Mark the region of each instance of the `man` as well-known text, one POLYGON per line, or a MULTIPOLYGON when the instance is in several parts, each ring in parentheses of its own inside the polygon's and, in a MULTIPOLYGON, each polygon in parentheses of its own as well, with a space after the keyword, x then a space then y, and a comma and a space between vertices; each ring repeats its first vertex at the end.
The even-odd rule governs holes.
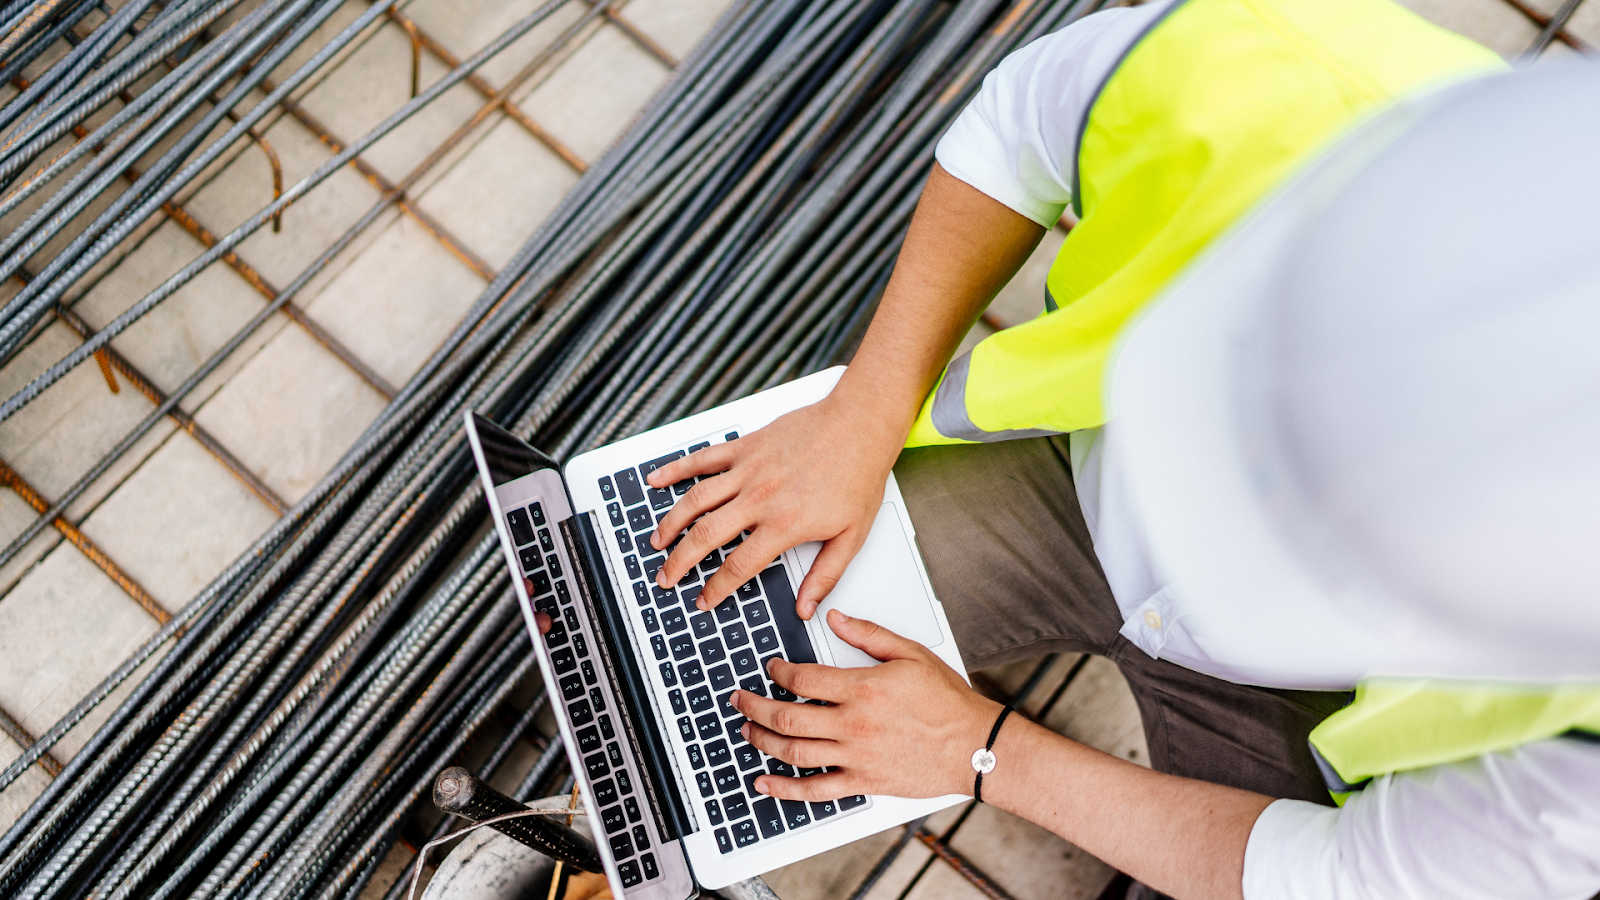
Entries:
MULTIPOLYGON (((793 707, 738 694, 757 746, 802 766, 838 765, 838 772, 801 780, 762 778, 771 794, 810 798, 863 791, 922 795, 978 790, 970 754, 990 739, 997 762, 982 797, 1047 827, 1176 897, 1369 896, 1590 897, 1600 885, 1598 798, 1572 787, 1600 785, 1597 750, 1559 734, 1600 727, 1596 694, 1582 687, 1552 694, 1549 679, 1599 676, 1596 660, 1592 572, 1511 563, 1560 545, 1559 533, 1536 528, 1501 547, 1483 544, 1483 516, 1429 519, 1438 502, 1394 505, 1338 463, 1363 457, 1285 451, 1278 467, 1238 455, 1230 415, 1215 417, 1218 378, 1143 376, 1189 345, 1178 339, 1140 357, 1140 330, 1124 334, 1132 315, 1253 204, 1368 113, 1492 65, 1482 53, 1377 0, 1192 0, 1093 17, 1023 51, 1002 66, 941 147, 935 169, 880 312, 849 372, 826 402, 655 474, 661 483, 712 471, 660 525, 658 547, 692 526, 661 575, 669 581, 741 528, 753 532, 701 595, 712 604, 788 544, 828 540, 798 598, 809 616, 862 541, 901 443, 1005 439, 998 443, 907 451, 896 468, 936 587, 971 668, 1062 649, 1103 653, 1121 665, 1140 704, 1155 772, 1118 762, 1015 719, 996 727, 997 710, 915 646, 860 621, 829 620, 840 635, 890 663, 864 673, 775 665, 776 679, 833 707, 793 707), (1050 280, 1053 311, 935 376, 968 323, 1018 266, 1068 198, 1084 211, 1050 280), (1468 585, 1449 577, 1464 548, 1478 561, 1477 597, 1535 573, 1573 598, 1561 635, 1486 615, 1473 632, 1456 624, 1497 605, 1418 611, 1468 585), (1357 553, 1305 565, 1306 548, 1331 548, 1351 521, 1368 525, 1408 553, 1368 580, 1393 603, 1358 603, 1339 572, 1357 553), (1535 685, 1486 700, 1470 687, 1367 683, 1363 698, 1313 733, 1364 677, 1520 678, 1535 685), (1261 514, 1250 477, 1219 479, 1217 470, 1278 479, 1303 534, 1261 514), (1109 394, 1128 415, 1101 433, 1104 364, 1118 335, 1128 341, 1127 371, 1109 394), (1380 776, 1342 812, 1313 805, 1373 775, 1380 776), (1341 513, 1328 486, 1350 486, 1363 503, 1341 513), (1516 654, 1484 638, 1526 631, 1516 654), (1402 726, 1415 720, 1430 726, 1421 739, 1402 726)), ((1285 234, 1322 212, 1343 178, 1382 149, 1368 140, 1344 148, 1250 220, 1276 222, 1285 234)), ((1415 418, 1371 423, 1379 450, 1445 446, 1415 418)), ((1260 236, 1247 241, 1234 279, 1296 277, 1260 236)), ((1246 315, 1196 344, 1223 360, 1239 339, 1280 350, 1246 315)), ((1255 378, 1247 413, 1273 423, 1295 413, 1255 378)), ((1303 430, 1330 446, 1369 423, 1311 417, 1303 430)), ((1275 282, 1237 291, 1223 279, 1195 297, 1274 297, 1275 282)), ((1338 369, 1274 370, 1257 360, 1254 371, 1336 381, 1338 369)), ((1415 372, 1373 372, 1368 400, 1415 372)), ((1476 199, 1481 183, 1457 179, 1436 189, 1476 199)), ((1422 252, 1395 284, 1431 275, 1422 252)), ((1374 221, 1405 218, 1404 199, 1376 210, 1374 221)), ((1391 465, 1389 495, 1418 473, 1391 465)), ((1405 177, 1421 184, 1431 171, 1413 159, 1405 177)), ((1348 272, 1323 259, 1322 284, 1348 272)), ((1322 296, 1305 320, 1340 308, 1322 296)), ((1357 472, 1385 472, 1381 451, 1357 472)), ((1309 351, 1280 365, 1335 358, 1309 351)), ((1191 315, 1187 340, 1212 320, 1191 315)), ((1500 168, 1481 167, 1475 178, 1499 181, 1500 168)), ((1347 283, 1394 303, 1408 298, 1347 283)), ((1482 392, 1452 400, 1469 412, 1482 392)), ((1182 287, 1161 307, 1181 310, 1182 287)))

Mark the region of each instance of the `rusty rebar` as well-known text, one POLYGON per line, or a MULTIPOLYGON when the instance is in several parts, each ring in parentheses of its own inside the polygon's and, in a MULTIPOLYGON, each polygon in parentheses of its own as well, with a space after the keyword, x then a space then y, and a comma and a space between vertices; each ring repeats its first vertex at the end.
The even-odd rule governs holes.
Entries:
MULTIPOLYGON (((25 749, 31 746, 37 739, 26 730, 24 726, 4 709, 0 707, 0 730, 20 747, 25 749)), ((52 779, 59 775, 63 768, 62 764, 52 753, 46 753, 37 760, 38 765, 52 779)))

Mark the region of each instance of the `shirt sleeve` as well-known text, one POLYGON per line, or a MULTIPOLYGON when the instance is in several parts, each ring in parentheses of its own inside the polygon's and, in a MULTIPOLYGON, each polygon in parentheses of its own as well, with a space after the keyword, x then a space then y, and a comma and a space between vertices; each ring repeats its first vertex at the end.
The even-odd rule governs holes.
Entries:
POLYGON ((978 93, 958 117, 936 147, 936 159, 947 172, 1044 227, 1052 227, 1070 204, 1080 124, 1100 87, 1131 45, 1175 2, 1164 1, 1095 13, 1012 52, 985 79, 978 93))
POLYGON ((1460 900, 1590 900, 1600 889, 1600 742, 1561 737, 1466 761, 1376 779, 1339 809, 1293 800, 1277 800, 1256 821, 1246 848, 1243 883, 1244 900, 1403 900, 1448 897, 1460 900))

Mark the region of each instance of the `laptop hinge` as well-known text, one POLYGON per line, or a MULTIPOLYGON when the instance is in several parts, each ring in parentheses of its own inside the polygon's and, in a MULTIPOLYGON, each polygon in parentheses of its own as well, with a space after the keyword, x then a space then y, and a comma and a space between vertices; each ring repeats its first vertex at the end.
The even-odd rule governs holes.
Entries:
POLYGON ((623 730, 644 773, 646 794, 661 833, 675 840, 695 831, 689 820, 677 778, 668 759, 648 685, 639 668, 637 652, 618 605, 613 584, 590 512, 576 514, 560 524, 569 557, 576 562, 573 578, 594 621, 595 633, 602 638, 603 669, 612 683, 614 695, 624 699, 625 710, 619 710, 623 730))

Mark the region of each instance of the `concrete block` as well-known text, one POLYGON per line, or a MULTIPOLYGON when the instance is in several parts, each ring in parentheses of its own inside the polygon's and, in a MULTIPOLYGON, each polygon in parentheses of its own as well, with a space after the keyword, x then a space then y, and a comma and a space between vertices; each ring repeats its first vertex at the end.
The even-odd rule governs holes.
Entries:
MULTIPOLYGON (((11 589, 33 565, 60 542, 59 532, 52 528, 47 528, 35 537, 19 552, 18 556, 0 568, 0 596, 11 589)), ((0 546, 8 545, 37 519, 38 514, 14 490, 0 490, 0 546)))
POLYGON ((622 10, 629 20, 680 60, 688 56, 696 44, 710 29, 731 4, 731 0, 633 0, 622 10))
MULTIPOLYGON (((157 623, 73 546, 62 544, 53 551, 0 601, 0 702, 31 734, 41 735, 158 628, 157 623)), ((68 747, 58 756, 69 757, 68 747)))
MULTIPOLYGON (((51 778, 37 765, 29 767, 19 778, 0 793, 0 832, 7 830, 49 785, 51 778)), ((5 735, 0 734, 0 767, 7 766, 20 755, 24 749, 5 735)))
POLYGON ((177 432, 83 522, 83 531, 172 612, 180 609, 276 520, 276 514, 187 433, 177 432))
MULTIPOLYGON (((69 760, 78 754, 100 728, 116 711, 138 686, 143 682, 169 651, 175 639, 170 639, 158 649, 121 684, 111 691, 103 701, 93 709, 74 727, 63 735, 52 751, 58 759, 69 760)), ((135 648, 129 647, 130 655, 135 648)), ((118 659, 118 666, 124 660, 118 659)))
POLYGON ((667 77, 669 71, 613 25, 600 28, 549 77, 518 102, 524 110, 582 158, 594 161, 614 142, 667 77))
POLYGON ((1464 35, 1483 44, 1508 59, 1520 57, 1536 37, 1539 30, 1528 18, 1501 0, 1400 0, 1401 3, 1434 23, 1464 35))
POLYGON ((383 398, 345 365, 299 328, 282 330, 196 413, 196 419, 278 494, 291 503, 301 498, 335 463, 383 407, 383 398))
MULTIPOLYGON (((542 4, 542 0, 418 0, 405 6, 404 11, 421 29, 464 61, 542 4)), ((583 15, 583 4, 569 3, 557 9, 525 35, 483 64, 477 73, 497 88, 506 85, 528 62, 555 42, 561 34, 583 15)))
POLYGON ((908 900, 978 900, 986 895, 965 880, 946 864, 935 861, 920 878, 907 896, 908 900))
POLYGON ((505 264, 576 181, 578 176, 567 164, 515 122, 503 117, 483 140, 427 190, 419 202, 457 238, 476 251, 496 270, 505 264))
POLYGON ((396 387, 406 382, 457 323, 461 315, 482 290, 484 282, 411 219, 403 218, 388 226, 369 250, 356 259, 306 308, 330 332, 396 387))

